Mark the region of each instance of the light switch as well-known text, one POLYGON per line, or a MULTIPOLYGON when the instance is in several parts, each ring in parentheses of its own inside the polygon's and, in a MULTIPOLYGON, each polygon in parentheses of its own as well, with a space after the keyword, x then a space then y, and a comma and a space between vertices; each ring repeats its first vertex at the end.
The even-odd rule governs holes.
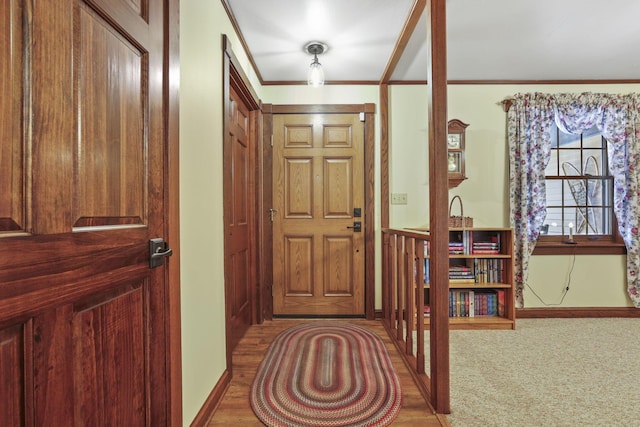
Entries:
POLYGON ((405 193, 392 193, 391 196, 391 204, 402 205, 406 205, 407 203, 407 194, 405 193))

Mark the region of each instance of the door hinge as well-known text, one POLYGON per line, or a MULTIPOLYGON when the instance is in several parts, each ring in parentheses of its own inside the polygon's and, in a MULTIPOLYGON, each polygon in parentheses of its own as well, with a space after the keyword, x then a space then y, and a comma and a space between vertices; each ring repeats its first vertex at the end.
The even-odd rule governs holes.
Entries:
POLYGON ((270 146, 273 147, 274 145, 274 140, 273 133, 270 138, 270 146))
POLYGON ((274 214, 278 211, 272 208, 269 209, 270 221, 273 222, 274 222, 274 214))
POLYGON ((365 122, 365 114, 364 112, 360 112, 359 115, 359 119, 361 122, 365 122))

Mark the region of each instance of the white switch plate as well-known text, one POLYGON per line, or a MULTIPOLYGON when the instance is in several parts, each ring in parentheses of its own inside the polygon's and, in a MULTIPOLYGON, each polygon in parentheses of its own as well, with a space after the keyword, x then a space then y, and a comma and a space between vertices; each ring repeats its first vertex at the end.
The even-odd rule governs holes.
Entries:
POLYGON ((407 194, 405 193, 392 193, 391 196, 391 204, 402 205, 406 205, 407 203, 407 194))

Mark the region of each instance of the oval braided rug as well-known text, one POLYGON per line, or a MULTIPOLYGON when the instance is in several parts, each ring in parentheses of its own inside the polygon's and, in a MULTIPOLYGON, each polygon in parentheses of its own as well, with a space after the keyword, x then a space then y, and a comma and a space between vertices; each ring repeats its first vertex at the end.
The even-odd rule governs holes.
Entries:
POLYGON ((259 420, 272 427, 333 426, 388 426, 397 415, 401 406, 401 392, 399 380, 393 367, 384 343, 378 335, 362 327, 345 323, 316 322, 292 327, 280 333, 272 343, 259 367, 251 388, 250 403, 259 420))

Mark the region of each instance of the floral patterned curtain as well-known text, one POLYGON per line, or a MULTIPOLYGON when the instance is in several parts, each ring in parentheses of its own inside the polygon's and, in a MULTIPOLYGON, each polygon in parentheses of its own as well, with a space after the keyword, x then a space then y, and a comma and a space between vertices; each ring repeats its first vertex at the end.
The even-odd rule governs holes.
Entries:
POLYGON ((555 94, 516 94, 508 114, 508 135, 510 154, 510 177, 511 223, 515 233, 515 260, 516 304, 523 307, 523 287, 528 275, 528 262, 546 215, 546 194, 544 176, 550 153, 550 137, 549 132, 554 120, 560 129, 568 133, 580 133, 595 124, 609 143, 609 168, 614 180, 614 209, 619 225, 619 230, 627 248, 627 279, 628 293, 635 307, 640 307, 640 237, 638 231, 638 222, 640 218, 640 188, 638 184, 640 139, 640 98, 639 94, 621 95, 585 93, 581 94, 555 94))

